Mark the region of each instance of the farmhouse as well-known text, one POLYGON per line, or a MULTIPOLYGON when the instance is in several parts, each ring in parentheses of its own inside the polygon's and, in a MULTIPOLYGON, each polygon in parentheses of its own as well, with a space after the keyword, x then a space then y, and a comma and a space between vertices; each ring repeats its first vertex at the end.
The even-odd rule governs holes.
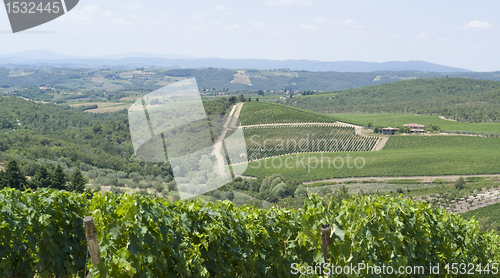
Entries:
POLYGON ((404 128, 410 128, 411 132, 424 132, 424 127, 426 126, 414 123, 410 123, 412 124, 406 124, 405 123, 404 128))
POLYGON ((399 130, 399 128, 395 128, 387 127, 388 128, 383 128, 382 131, 383 135, 394 135, 395 132, 399 130))

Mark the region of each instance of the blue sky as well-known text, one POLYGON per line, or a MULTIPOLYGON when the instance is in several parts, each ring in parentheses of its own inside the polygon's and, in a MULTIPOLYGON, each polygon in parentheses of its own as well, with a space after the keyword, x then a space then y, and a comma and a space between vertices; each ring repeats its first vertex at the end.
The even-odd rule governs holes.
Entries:
POLYGON ((164 1, 154 0, 131 1, 127 0, 111 1, 80 0, 79 5, 66 15, 46 24, 18 34, 9 34, 10 28, 5 10, 0 10, 0 54, 35 49, 47 49, 68 55, 95 56, 134 52, 189 55, 197 57, 247 58, 285 60, 290 59, 306 59, 326 61, 366 61, 375 62, 419 60, 478 71, 500 71, 500 1, 462 1, 458 0, 426 1, 412 1, 264 0, 241 1, 233 0, 164 1))

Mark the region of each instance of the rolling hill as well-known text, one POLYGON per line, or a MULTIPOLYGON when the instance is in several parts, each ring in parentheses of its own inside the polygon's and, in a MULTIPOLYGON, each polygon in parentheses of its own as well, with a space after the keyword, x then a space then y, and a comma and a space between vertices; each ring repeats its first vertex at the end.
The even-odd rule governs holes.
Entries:
POLYGON ((422 61, 395 61, 379 63, 373 62, 351 61, 337 61, 333 62, 325 61, 303 60, 283 60, 285 61, 262 59, 233 59, 211 58, 197 58, 180 55, 158 55, 146 53, 134 53, 122 54, 99 57, 90 57, 68 56, 56 53, 48 50, 41 49, 0 55, 0 64, 29 64, 33 65, 46 64, 53 64, 62 67, 74 66, 87 67, 111 67, 125 69, 131 69, 139 67, 182 68, 206 68, 210 67, 217 68, 270 70, 287 68, 291 70, 353 72, 396 71, 446 72, 470 72, 469 70, 430 63, 422 61))
POLYGON ((334 122, 334 120, 326 115, 320 113, 277 104, 253 101, 246 103, 243 105, 239 119, 244 126, 250 125, 271 124, 285 123, 326 122, 334 122))
POLYGON ((500 81, 500 73, 457 72, 453 73, 405 71, 349 72, 321 72, 299 71, 287 69, 260 70, 250 69, 227 69, 217 68, 195 69, 157 69, 139 68, 132 70, 126 70, 107 68, 90 69, 80 68, 60 68, 47 64, 35 67, 19 65, 8 65, 0 66, 0 93, 16 91, 20 94, 27 90, 26 86, 41 87, 48 87, 52 89, 73 94, 74 100, 79 97, 75 92, 84 93, 84 97, 88 97, 85 93, 93 90, 92 95, 98 95, 104 91, 111 93, 126 90, 153 90, 185 78, 196 77, 200 90, 223 92, 267 90, 266 95, 273 91, 337 91, 389 83, 405 80, 411 80, 419 78, 454 77, 500 81))
POLYGON ((500 82, 493 81, 459 78, 445 78, 421 79, 411 80, 347 90, 339 92, 308 96, 302 96, 276 101, 279 103, 323 113, 399 113, 422 114, 440 115, 447 118, 467 122, 500 122, 500 115, 498 109, 500 102, 500 82))

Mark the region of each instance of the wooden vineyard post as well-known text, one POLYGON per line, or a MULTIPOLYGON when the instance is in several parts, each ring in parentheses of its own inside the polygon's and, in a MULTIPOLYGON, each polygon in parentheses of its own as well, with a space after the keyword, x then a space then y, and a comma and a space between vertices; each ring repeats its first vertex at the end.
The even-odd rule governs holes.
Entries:
POLYGON ((84 222, 85 232, 89 250, 90 253, 93 266, 96 267, 99 263, 101 259, 100 254, 97 237, 95 230, 94 222, 92 216, 88 216, 84 218, 84 222))
POLYGON ((332 244, 332 241, 330 236, 331 234, 331 227, 328 225, 326 226, 321 227, 321 232, 322 248, 323 250, 325 263, 329 263, 330 255, 328 252, 328 246, 332 244))

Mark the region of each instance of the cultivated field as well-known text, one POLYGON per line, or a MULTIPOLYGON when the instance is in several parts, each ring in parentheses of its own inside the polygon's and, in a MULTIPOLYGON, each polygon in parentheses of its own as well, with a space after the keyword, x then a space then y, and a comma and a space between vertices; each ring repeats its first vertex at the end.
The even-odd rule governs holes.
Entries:
POLYGON ((95 109, 85 110, 85 112, 94 113, 103 113, 114 112, 122 110, 127 109, 132 105, 130 104, 123 104, 125 105, 120 105, 116 106, 99 108, 95 109))
POLYGON ((395 136, 390 138, 383 150, 376 152, 349 152, 297 154, 251 162, 245 174, 246 176, 264 177, 280 172, 284 177, 308 181, 319 180, 333 178, 358 177, 422 176, 443 175, 492 174, 497 174, 500 168, 500 139, 492 138, 461 136, 395 136))
POLYGON ((379 139, 378 137, 368 137, 356 134, 354 127, 337 126, 322 124, 309 125, 290 125, 268 126, 244 128, 248 157, 252 160, 295 153, 320 152, 334 152, 357 151, 371 151, 379 139))
POLYGON ((482 223, 482 221, 487 220, 490 224, 493 223, 498 223, 494 226, 500 227, 500 203, 495 204, 484 207, 479 208, 462 214, 462 216, 466 219, 471 219, 473 216, 475 219, 479 219, 482 223))
POLYGON ((254 101, 254 102, 245 103, 243 107, 239 118, 242 125, 252 125, 282 123, 293 123, 316 122, 334 122, 336 121, 326 115, 310 111, 274 104, 254 101))
POLYGON ((234 77, 232 81, 229 82, 232 83, 238 83, 247 85, 252 86, 252 84, 249 78, 251 75, 246 74, 245 71, 238 71, 238 73, 234 74, 234 77))
POLYGON ((122 103, 110 102, 82 102, 80 103, 70 104, 70 107, 75 107, 88 106, 97 105, 99 109, 100 108, 104 108, 111 107, 119 105, 122 105, 122 103))

